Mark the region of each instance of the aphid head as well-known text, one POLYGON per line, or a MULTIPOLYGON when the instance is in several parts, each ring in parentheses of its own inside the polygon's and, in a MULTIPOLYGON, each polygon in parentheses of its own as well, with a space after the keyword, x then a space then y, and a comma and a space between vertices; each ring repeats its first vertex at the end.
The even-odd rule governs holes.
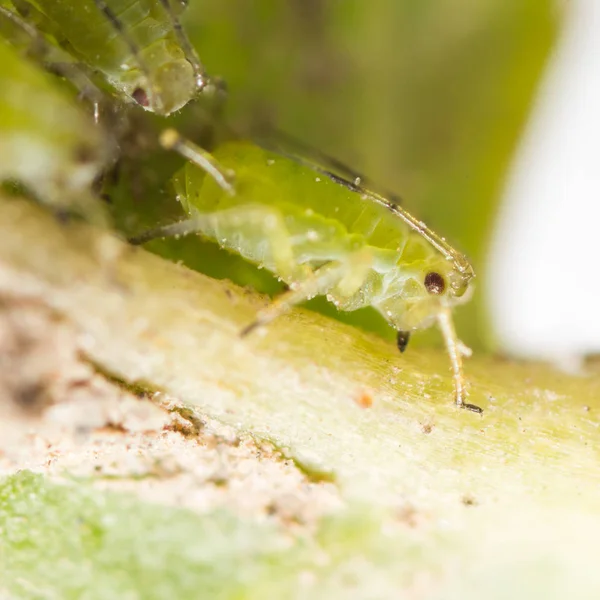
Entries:
POLYGON ((146 110, 163 116, 167 116, 185 106, 195 95, 199 87, 192 65, 185 58, 166 63, 146 74, 136 70, 132 73, 129 81, 124 81, 124 91, 134 102, 146 110))
POLYGON ((153 111, 162 114, 167 115, 182 108, 194 97, 197 88, 196 77, 191 64, 186 59, 182 59, 164 64, 156 70, 153 80, 154 95, 159 97, 162 107, 155 107, 153 111))
POLYGON ((396 276, 380 299, 374 305, 395 329, 406 332, 431 326, 442 308, 462 303, 469 299, 470 284, 474 274, 472 268, 465 260, 463 265, 437 254, 430 255, 399 267, 396 276))
POLYGON ((460 261, 456 260, 449 260, 441 257, 430 264, 426 264, 420 274, 426 298, 424 301, 438 305, 451 306, 463 303, 469 300, 473 289, 472 284, 474 273, 472 266, 462 256, 460 261))

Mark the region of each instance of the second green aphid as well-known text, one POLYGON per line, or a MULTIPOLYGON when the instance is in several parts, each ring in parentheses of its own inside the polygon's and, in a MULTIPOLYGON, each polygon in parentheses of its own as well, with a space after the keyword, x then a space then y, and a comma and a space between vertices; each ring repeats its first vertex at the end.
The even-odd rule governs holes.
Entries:
POLYGON ((216 148, 211 154, 180 137, 174 130, 166 130, 161 139, 164 146, 178 151, 190 160, 174 177, 175 194, 190 218, 145 233, 132 240, 136 244, 160 237, 175 237, 196 233, 270 271, 290 288, 273 301, 242 333, 247 334, 259 326, 266 325, 292 307, 318 295, 324 295, 340 310, 351 311, 368 306, 375 308, 398 331, 398 347, 404 351, 412 331, 427 328, 437 322, 443 335, 452 365, 456 405, 477 412, 482 409, 467 402, 462 357, 470 352, 457 338, 451 315, 452 308, 468 299, 474 272, 466 258, 402 208, 381 195, 362 188, 359 181, 350 181, 302 159, 269 151, 249 141, 228 142, 216 148))

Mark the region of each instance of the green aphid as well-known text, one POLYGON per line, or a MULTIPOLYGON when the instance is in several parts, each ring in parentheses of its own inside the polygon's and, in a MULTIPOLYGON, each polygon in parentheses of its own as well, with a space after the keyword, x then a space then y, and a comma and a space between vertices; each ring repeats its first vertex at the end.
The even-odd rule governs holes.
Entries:
POLYGON ((60 84, 57 80, 24 58, 12 47, 0 39, 0 181, 15 180, 26 186, 38 199, 59 213, 76 213, 93 222, 100 224, 107 222, 102 203, 92 192, 93 183, 102 171, 111 153, 111 147, 101 130, 60 84))
POLYGON ((136 103, 146 109, 161 115, 167 115, 181 108, 212 83, 206 74, 198 56, 181 26, 178 16, 186 4, 180 0, 1 0, 4 5, 11 3, 21 16, 68 52, 77 61, 101 75, 123 100, 136 103))
POLYGON ((427 328, 437 322, 444 338, 452 365, 457 406, 480 412, 481 408, 467 403, 461 356, 471 353, 457 338, 451 316, 452 308, 468 299, 474 272, 466 258, 395 203, 360 186, 360 181, 348 181, 312 163, 269 151, 247 140, 224 143, 211 154, 183 139, 172 129, 162 135, 162 144, 179 152, 190 160, 174 177, 175 192, 190 219, 141 234, 132 243, 142 243, 153 238, 179 236, 196 233, 270 271, 287 284, 290 289, 277 297, 242 334, 268 323, 292 307, 318 295, 324 295, 340 310, 351 311, 368 306, 375 308, 398 333, 398 347, 404 352, 412 331, 427 328))

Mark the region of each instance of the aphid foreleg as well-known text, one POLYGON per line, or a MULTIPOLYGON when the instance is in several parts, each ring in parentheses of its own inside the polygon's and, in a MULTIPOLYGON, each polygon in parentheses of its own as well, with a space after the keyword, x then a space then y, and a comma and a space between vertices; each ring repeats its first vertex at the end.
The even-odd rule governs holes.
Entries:
POLYGON ((449 354, 452 366, 455 391, 455 401, 457 406, 478 413, 484 412, 481 408, 473 404, 465 402, 467 395, 462 363, 462 357, 465 353, 464 350, 466 347, 457 337, 452 318, 450 308, 444 307, 437 313, 437 320, 449 354))
POLYGON ((99 121, 100 106, 105 99, 104 95, 85 73, 78 64, 67 62, 54 62, 44 61, 44 66, 48 72, 52 73, 60 77, 64 77, 72 83, 79 92, 78 98, 88 100, 92 105, 94 113, 94 119, 97 125, 99 121))
POLYGON ((210 153, 190 141, 185 139, 175 129, 165 129, 160 136, 160 142, 163 147, 168 150, 174 150, 202 169, 213 178, 222 189, 231 195, 235 194, 234 188, 230 182, 232 178, 232 174, 220 165, 210 153))
POLYGON ((259 313, 256 320, 243 329, 240 335, 244 337, 257 328, 268 324, 295 306, 304 302, 318 295, 326 295, 336 292, 342 296, 351 296, 363 283, 368 269, 364 269, 366 252, 363 250, 351 255, 346 261, 331 261, 320 267, 301 280, 290 283, 290 289, 276 297, 268 307, 259 313), (347 277, 357 263, 364 274, 361 280, 352 276, 353 282, 351 288, 348 284, 351 280, 347 277))

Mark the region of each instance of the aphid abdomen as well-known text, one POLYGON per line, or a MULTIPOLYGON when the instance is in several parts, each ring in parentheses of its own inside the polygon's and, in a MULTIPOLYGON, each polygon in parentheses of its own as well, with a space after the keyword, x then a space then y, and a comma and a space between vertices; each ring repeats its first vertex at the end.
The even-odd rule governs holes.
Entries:
MULTIPOLYGON (((296 263, 316 267, 327 261, 343 261, 349 255, 365 247, 370 248, 373 272, 366 293, 351 300, 336 297, 336 303, 350 310, 372 303, 375 293, 379 294, 392 273, 396 277, 401 276, 402 269, 401 256, 415 245, 419 246, 422 239, 384 207, 364 198, 362 193, 343 186, 311 168, 246 142, 231 142, 216 149, 214 156, 222 166, 234 171, 235 194, 228 195, 198 167, 188 163, 176 177, 177 194, 189 214, 217 211, 235 207, 248 202, 277 210, 283 219, 296 263)), ((437 255, 436 251, 425 243, 425 254, 418 259, 437 255)), ((416 266, 412 257, 406 257, 409 267, 413 272, 416 266)), ((245 258, 254 259, 244 252, 245 258)))

